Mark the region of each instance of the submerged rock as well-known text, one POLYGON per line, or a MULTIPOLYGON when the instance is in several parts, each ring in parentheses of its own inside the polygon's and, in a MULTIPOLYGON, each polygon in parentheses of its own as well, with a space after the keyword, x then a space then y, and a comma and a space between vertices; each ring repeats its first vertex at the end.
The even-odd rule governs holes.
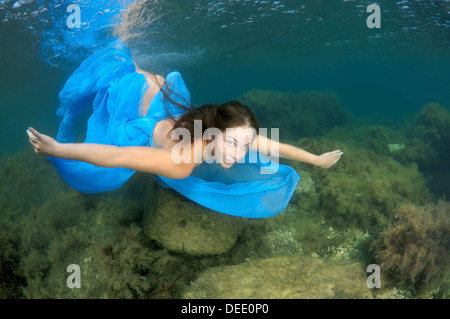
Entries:
POLYGON ((216 267, 208 270, 201 274, 185 292, 182 298, 223 298, 227 299, 244 298, 258 299, 273 298, 279 299, 304 298, 373 298, 372 292, 366 285, 367 276, 363 265, 359 263, 344 265, 331 265, 317 258, 297 257, 281 257, 250 261, 241 265, 216 267))
POLYGON ((185 253, 193 255, 205 255, 220 254, 229 250, 235 243, 243 228, 245 221, 243 218, 224 214, 207 209, 192 201, 180 195, 174 191, 165 189, 158 185, 156 185, 149 195, 149 202, 144 215, 143 229, 145 234, 150 238, 158 242, 162 247, 175 252, 185 253))
POLYGON ((390 152, 395 152, 405 148, 405 145, 403 144, 389 144, 388 147, 390 152))

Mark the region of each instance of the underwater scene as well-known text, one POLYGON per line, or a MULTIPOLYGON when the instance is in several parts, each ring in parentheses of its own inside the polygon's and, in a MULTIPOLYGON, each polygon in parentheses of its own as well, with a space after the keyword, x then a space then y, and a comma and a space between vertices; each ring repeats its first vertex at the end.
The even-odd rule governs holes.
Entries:
MULTIPOLYGON (((0 0, 0 285, 0 298, 187 299, 448 299, 450 295, 450 69, 450 1, 444 0, 334 0, 221 0, 156 0, 90 1, 0 0), (62 118, 57 115, 60 91, 83 60, 115 39, 121 39, 129 48, 134 59, 141 68, 165 76, 174 70, 183 75, 194 106, 236 100, 253 110, 261 128, 279 128, 279 142, 289 144, 317 155, 338 149, 345 153, 335 165, 325 169, 302 162, 280 158, 280 163, 296 170, 300 179, 283 212, 267 218, 248 218, 224 214, 202 206, 172 189, 164 187, 152 174, 136 172, 120 189, 99 193, 84 193, 69 187, 47 157, 35 154, 25 130, 30 126, 55 138, 62 118)), ((86 131, 89 114, 83 115, 77 123, 78 132, 86 131)))

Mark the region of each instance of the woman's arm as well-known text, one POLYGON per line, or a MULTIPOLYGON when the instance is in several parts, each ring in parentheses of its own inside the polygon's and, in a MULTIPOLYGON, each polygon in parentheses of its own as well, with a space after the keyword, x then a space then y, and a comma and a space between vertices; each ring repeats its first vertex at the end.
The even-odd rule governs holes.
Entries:
POLYGON ((286 158, 292 160, 299 161, 324 168, 328 168, 335 164, 340 158, 343 153, 339 150, 329 152, 319 155, 315 155, 304 150, 300 148, 287 144, 278 142, 267 138, 259 134, 249 149, 257 150, 263 154, 263 155, 276 156, 276 152, 280 158, 286 158))
POLYGON ((151 173, 164 176, 175 179, 180 179, 188 177, 191 173, 194 167, 194 163, 173 163, 170 151, 164 149, 148 147, 136 147, 132 146, 126 147, 121 147, 110 145, 87 143, 59 143, 52 138, 38 132, 32 128, 28 128, 27 133, 34 148, 35 152, 42 155, 82 161, 102 167, 124 167, 139 171, 151 173))

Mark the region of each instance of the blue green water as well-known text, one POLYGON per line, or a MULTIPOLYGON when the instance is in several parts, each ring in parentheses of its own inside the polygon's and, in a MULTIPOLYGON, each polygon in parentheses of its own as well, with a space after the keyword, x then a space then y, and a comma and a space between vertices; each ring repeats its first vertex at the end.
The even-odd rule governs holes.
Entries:
MULTIPOLYGON (((361 0, 210 1, 202 0, 86 1, 0 0, 0 157, 7 154, 18 157, 5 161, 1 170, 0 195, 0 231, 9 236, 0 237, 0 246, 18 242, 33 248, 17 248, 15 284, 25 288, 25 297, 81 297, 76 294, 70 295, 65 287, 52 291, 55 265, 71 260, 62 251, 87 263, 102 261, 96 267, 119 282, 129 280, 135 290, 128 291, 127 284, 105 297, 171 298, 184 296, 185 288, 209 267, 235 265, 256 257, 276 257, 290 255, 335 257, 336 247, 348 247, 350 238, 360 239, 353 261, 369 263, 365 232, 375 233, 384 229, 392 221, 394 204, 405 199, 418 205, 449 193, 448 166, 442 159, 443 154, 448 154, 449 136, 445 122, 440 146, 432 146, 442 154, 440 160, 421 166, 428 156, 426 147, 387 130, 369 125, 378 124, 394 129, 413 126, 415 117, 426 103, 436 103, 448 111, 450 106, 450 1, 440 0, 365 1, 361 0), (135 225, 141 225, 143 193, 136 193, 147 182, 136 179, 121 193, 96 197, 80 197, 62 186, 60 190, 69 193, 54 199, 52 193, 59 184, 54 170, 21 154, 30 148, 25 130, 31 126, 51 136, 56 135, 60 119, 56 115, 59 92, 70 75, 84 59, 116 36, 126 42, 140 67, 164 75, 173 70, 182 73, 195 105, 238 99, 253 89, 289 93, 332 92, 342 107, 367 126, 360 131, 337 131, 322 142, 303 141, 312 151, 331 150, 325 148, 349 146, 342 164, 329 174, 291 163, 300 173, 302 184, 290 207, 277 218, 248 226, 233 251, 216 258, 197 259, 170 253, 138 236, 135 225), (66 24, 68 4, 78 4, 81 9, 81 28, 69 29, 66 24), (374 2, 381 7, 381 28, 368 28, 366 8, 374 2), (142 271, 133 270, 127 280, 119 274, 129 258, 138 264, 148 262, 142 271), (405 142, 413 154, 390 154, 386 144, 405 142), (117 194, 131 197, 139 203, 116 200, 117 194), (135 248, 136 255, 129 255, 121 240, 135 248), (110 258, 110 250, 121 256, 116 264, 110 258), (23 173, 16 167, 27 167, 33 173, 23 173), (143 287, 147 279, 158 288, 143 287), (21 227, 28 229, 29 237, 21 235, 21 227), (43 238, 43 243, 36 245, 35 238, 43 238), (424 195, 430 189, 434 192, 433 196, 424 195), (42 176, 51 176, 47 182, 42 176)), ((448 207, 440 209, 444 226, 429 224, 433 235, 448 237, 448 207)), ((445 261, 434 268, 446 278, 448 290, 448 243, 435 259, 445 261)), ((96 298, 103 285, 80 295, 96 298)), ((387 293, 387 297, 413 297, 415 292, 411 293, 387 293)), ((416 214, 426 215, 434 209, 425 208, 416 214)), ((436 279, 436 274, 424 272, 421 276, 436 279)), ((441 290, 433 296, 449 296, 441 290)), ((0 253, 0 262, 10 259, 0 253)))
POLYGON ((317 90, 330 90, 336 92, 345 107, 355 114, 368 115, 390 119, 416 113, 425 102, 437 102, 447 107, 450 99, 449 1, 380 1, 382 28, 369 29, 366 24, 368 1, 175 1, 141 1, 126 20, 117 13, 126 6, 106 6, 100 1, 94 6, 88 1, 72 2, 28 1, 14 9, 14 1, 0 1, 1 67, 0 134, 9 138, 1 140, 1 153, 12 153, 27 146, 23 133, 27 126, 37 124, 43 130, 51 134, 56 131, 57 121, 55 114, 58 93, 68 76, 87 55, 109 40, 112 34, 120 35, 130 47, 137 61, 144 66, 164 75, 171 70, 179 70, 186 79, 194 103, 218 102, 236 98, 253 88, 293 92, 317 90), (69 14, 65 10, 69 3, 80 3, 82 27, 71 29, 64 25, 69 14))

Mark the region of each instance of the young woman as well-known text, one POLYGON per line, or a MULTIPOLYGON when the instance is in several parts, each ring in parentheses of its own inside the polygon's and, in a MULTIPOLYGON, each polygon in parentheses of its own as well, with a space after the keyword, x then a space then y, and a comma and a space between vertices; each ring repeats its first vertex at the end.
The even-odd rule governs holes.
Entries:
MULTIPOLYGON (((337 162, 343 153, 339 150, 315 155, 293 146, 275 141, 258 134, 259 126, 251 110, 237 101, 232 101, 222 104, 209 104, 195 108, 189 103, 190 97, 179 72, 171 72, 166 78, 143 71, 137 66, 125 44, 117 40, 85 60, 67 82, 59 96, 61 104, 58 112, 63 118, 56 140, 30 127, 27 131, 30 142, 37 154, 48 156, 61 175, 72 187, 85 192, 99 192, 118 188, 136 171, 152 173, 163 186, 173 188, 182 194, 205 206, 228 214, 249 217, 266 217, 280 212, 287 204, 299 180, 297 173, 292 168, 282 165, 270 176, 261 177, 249 164, 228 174, 215 170, 214 174, 209 173, 207 168, 190 179, 195 168, 203 163, 217 162, 224 168, 229 169, 237 162, 238 167, 250 149, 270 157, 270 150, 278 150, 278 157, 304 162, 324 168, 329 168, 337 162), (87 137, 84 143, 75 143, 74 124, 79 115, 93 102, 93 112, 88 123, 87 137), (174 134, 179 128, 188 132, 187 139, 177 140, 174 134), (269 201, 276 200, 278 204, 268 208, 268 193, 274 194, 269 201), (228 199, 233 199, 234 205, 222 203, 228 199), (215 135, 207 135, 211 129, 217 130, 215 135), (253 203, 251 208, 243 207, 246 203, 253 203), (183 161, 175 160, 183 157, 183 161)), ((260 167, 265 166, 259 160, 255 166, 260 167)))
MULTIPOLYGON (((279 152, 279 157, 303 162, 325 168, 329 168, 337 162, 343 153, 339 150, 328 152, 318 156, 293 146, 277 142, 260 135, 254 134, 258 127, 250 110, 235 100, 221 105, 205 105, 199 108, 195 112, 188 112, 176 120, 166 119, 157 122, 153 134, 153 141, 154 147, 140 146, 120 146, 86 143, 59 143, 49 136, 42 134, 30 127, 27 132, 36 153, 43 155, 87 162, 102 167, 124 167, 139 171, 160 175, 175 179, 183 179, 191 174, 194 167, 199 165, 207 154, 204 150, 209 143, 216 143, 211 147, 213 156, 218 148, 221 152, 221 158, 214 159, 225 168, 229 168, 236 162, 244 157, 249 149, 257 151, 264 150, 264 155, 269 155, 271 149, 277 148, 279 152), (180 141, 171 139, 170 132, 176 128, 187 124, 193 126, 193 121, 203 119, 205 123, 212 122, 210 116, 217 121, 208 127, 217 127, 223 134, 223 139, 215 139, 211 142, 204 139, 198 140, 192 140, 192 152, 191 161, 176 163, 172 160, 172 148, 180 141), (236 135, 227 135, 226 128, 233 128, 236 135), (250 141, 243 145, 237 145, 240 140, 250 141), (227 153, 233 156, 226 157, 227 153), (202 146, 197 147, 196 142, 202 146), (222 112, 225 117, 220 117, 222 112), (273 146, 275 142, 279 146, 273 146), (248 130, 252 128, 256 130, 248 130)), ((191 136, 194 137, 194 127, 188 129, 191 136)))

